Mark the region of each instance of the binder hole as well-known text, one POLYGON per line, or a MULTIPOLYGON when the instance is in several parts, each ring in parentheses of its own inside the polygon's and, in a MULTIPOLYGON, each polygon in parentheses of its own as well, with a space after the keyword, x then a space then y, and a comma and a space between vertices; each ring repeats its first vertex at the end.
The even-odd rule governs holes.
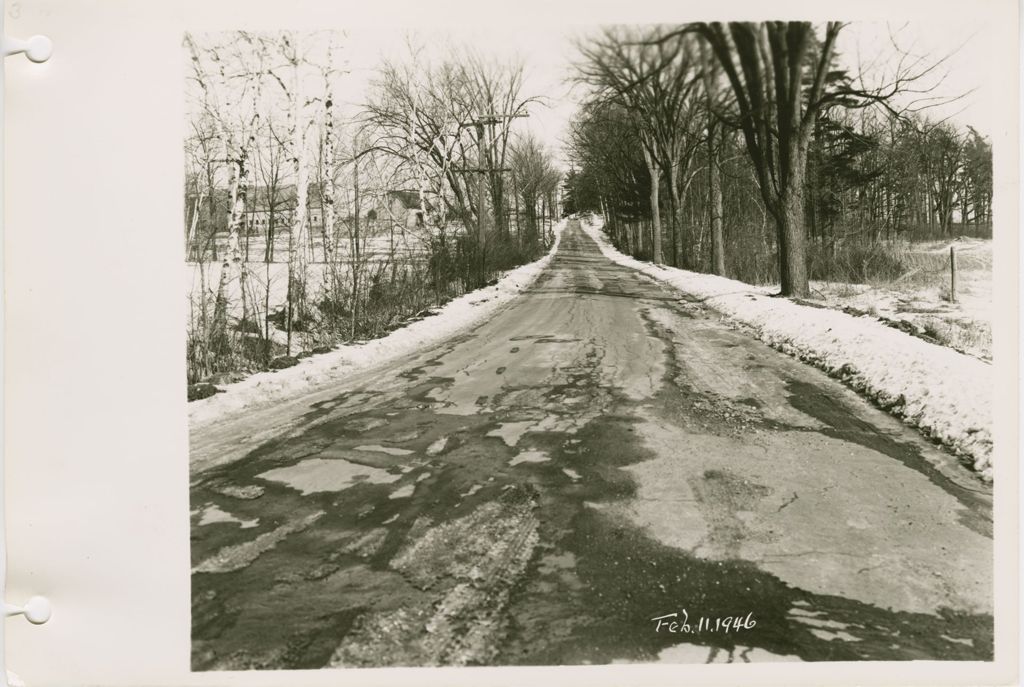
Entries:
POLYGON ((42 35, 35 35, 28 39, 25 53, 27 58, 34 63, 41 63, 46 61, 51 57, 53 48, 53 41, 46 36, 42 35))
POLYGON ((32 596, 24 605, 20 606, 5 603, 5 616, 9 617, 17 615, 24 615, 29 622, 37 625, 45 623, 50 619, 52 611, 51 605, 49 601, 46 597, 38 596, 32 596))

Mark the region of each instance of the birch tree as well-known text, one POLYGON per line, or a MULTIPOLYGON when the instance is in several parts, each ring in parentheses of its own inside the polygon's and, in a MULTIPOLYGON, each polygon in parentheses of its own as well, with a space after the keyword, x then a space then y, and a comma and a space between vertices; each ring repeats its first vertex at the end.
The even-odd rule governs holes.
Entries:
POLYGON ((319 186, 322 209, 324 258, 329 270, 332 290, 337 293, 340 283, 339 266, 337 262, 337 250, 338 242, 335 223, 335 179, 336 145, 334 96, 332 75, 333 71, 333 41, 328 41, 325 62, 322 66, 323 94, 321 111, 322 123, 322 143, 320 150, 319 186))
POLYGON ((234 125, 241 105, 236 99, 236 89, 229 81, 227 62, 216 48, 210 48, 206 52, 214 66, 213 75, 204 63, 204 53, 200 51, 191 35, 187 33, 184 40, 191 56, 194 77, 201 89, 204 108, 217 125, 223 159, 228 167, 226 222, 228 234, 228 245, 222 261, 215 300, 212 328, 213 346, 218 349, 227 348, 228 286, 233 276, 241 281, 242 258, 238 233, 244 217, 249 178, 248 159, 253 138, 243 131, 239 133, 234 125), (214 93, 220 93, 220 100, 214 93))

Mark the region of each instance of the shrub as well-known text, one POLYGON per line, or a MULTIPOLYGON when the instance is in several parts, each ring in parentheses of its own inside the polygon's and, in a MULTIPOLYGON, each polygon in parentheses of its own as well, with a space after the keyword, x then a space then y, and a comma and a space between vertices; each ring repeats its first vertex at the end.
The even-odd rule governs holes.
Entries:
POLYGON ((279 356, 271 360, 268 367, 273 370, 277 370, 284 369, 295 366, 300 362, 298 357, 284 355, 286 356, 279 356))
POLYGON ((906 244, 894 242, 869 242, 827 243, 814 242, 809 245, 808 256, 809 277, 813 280, 865 284, 869 283, 892 281, 901 277, 909 271, 910 265, 906 244))
POLYGON ((188 402, 204 399, 214 395, 220 391, 217 387, 209 383, 196 383, 188 385, 187 390, 187 398, 188 402))

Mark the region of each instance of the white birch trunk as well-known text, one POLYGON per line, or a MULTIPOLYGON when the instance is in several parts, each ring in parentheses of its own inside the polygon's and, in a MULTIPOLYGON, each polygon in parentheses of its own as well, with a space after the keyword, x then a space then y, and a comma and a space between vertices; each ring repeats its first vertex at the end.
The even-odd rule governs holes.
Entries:
MULTIPOLYGON (((223 110, 220 114, 221 135, 225 160, 229 167, 227 219, 228 246, 223 255, 214 312, 214 336, 220 338, 226 337, 228 305, 227 294, 233 270, 240 262, 241 258, 239 247, 238 230, 241 218, 244 211, 244 189, 240 197, 239 188, 243 181, 244 165, 242 159, 242 151, 237 148, 233 133, 227 123, 234 106, 228 95, 225 95, 223 110)), ((221 79, 226 84, 223 62, 221 62, 221 79)), ((231 89, 224 87, 225 94, 229 94, 231 89)))
MULTIPOLYGON (((301 122, 301 102, 298 48, 292 35, 286 34, 284 39, 290 51, 291 75, 287 121, 287 138, 289 145, 293 176, 296 184, 295 206, 292 218, 289 263, 289 299, 293 310, 301 318, 305 310, 308 255, 309 249, 306 212, 308 176, 304 127, 301 122)), ((289 323, 289 334, 292 329, 289 323)))
MULTIPOLYGON (((191 261, 194 255, 194 247, 200 213, 205 194, 199 194, 193 208, 192 217, 186 243, 187 260, 191 261)), ((197 256, 197 262, 201 260, 201 256, 197 256)))
MULTIPOLYGON (((335 143, 333 97, 329 70, 325 76, 326 86, 324 100, 324 139, 321 154, 321 194, 323 209, 324 235, 324 250, 325 258, 332 276, 332 286, 336 287, 338 280, 335 250, 337 245, 335 230, 334 164, 335 152, 335 143)), ((328 51, 327 70, 331 68, 331 51, 329 45, 328 51)))

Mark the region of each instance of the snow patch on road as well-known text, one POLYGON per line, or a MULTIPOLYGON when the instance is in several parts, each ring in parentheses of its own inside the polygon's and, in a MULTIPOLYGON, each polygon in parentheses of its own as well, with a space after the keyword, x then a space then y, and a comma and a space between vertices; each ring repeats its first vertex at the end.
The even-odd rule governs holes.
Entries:
POLYGON ((413 495, 415 488, 415 484, 408 484, 400 488, 390 494, 389 499, 394 500, 407 498, 413 495))
POLYGON ((779 350, 826 371, 901 419, 970 461, 984 479, 992 478, 992 368, 986 362, 906 334, 867 316, 857 317, 830 309, 807 306, 767 294, 765 288, 713 275, 697 273, 636 260, 615 250, 601 230, 601 219, 580 224, 608 259, 672 286, 738 323, 750 327, 758 338, 779 350))
POLYGON ((200 517, 197 527, 201 527, 214 524, 223 523, 231 523, 238 524, 241 529, 248 529, 259 525, 259 519, 248 520, 244 520, 236 516, 225 511, 215 504, 210 503, 206 505, 199 513, 200 517))
POLYGON ((427 447, 426 452, 428 456, 433 456, 439 454, 446 448, 448 440, 448 436, 441 436, 427 447))
POLYGON ((529 449, 519 452, 509 463, 510 466, 514 466, 523 463, 535 463, 546 462, 550 460, 549 455, 542 451, 533 449, 529 449))
POLYGON ((523 435, 536 424, 532 421, 517 421, 515 422, 507 422, 501 423, 499 427, 487 433, 486 436, 491 437, 500 437, 506 445, 510 447, 515 447, 523 435))
POLYGON ((258 475, 259 479, 283 483, 301 492, 303 496, 315 493, 341 491, 360 483, 385 484, 399 480, 402 476, 389 473, 382 469, 353 463, 339 459, 330 459, 312 458, 290 466, 276 468, 258 475))
POLYGON ((437 310, 435 314, 414 322, 379 339, 343 346, 337 350, 303 359, 298 365, 282 370, 257 373, 239 382, 221 386, 223 393, 189 403, 189 422, 192 431, 250 408, 284 401, 339 382, 356 373, 371 369, 438 343, 487 319, 531 286, 556 253, 567 221, 562 219, 553 229, 554 241, 548 253, 540 259, 506 272, 494 285, 479 289, 452 300, 437 310))

